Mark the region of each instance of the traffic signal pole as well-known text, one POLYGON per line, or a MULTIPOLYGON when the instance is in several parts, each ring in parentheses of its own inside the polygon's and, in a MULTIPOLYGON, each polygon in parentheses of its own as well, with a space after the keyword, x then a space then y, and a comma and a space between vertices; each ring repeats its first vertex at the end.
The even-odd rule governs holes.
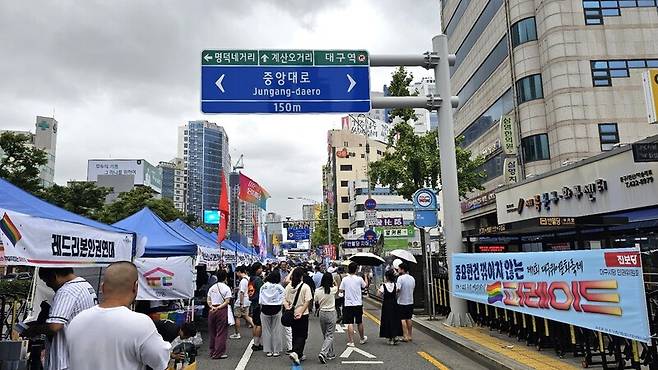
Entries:
MULTIPOLYGON (((453 269, 452 260, 453 254, 463 252, 461 229, 461 219, 458 188, 453 115, 452 109, 458 107, 459 99, 451 94, 449 67, 454 64, 455 56, 448 53, 447 35, 439 34, 432 39, 433 51, 420 55, 370 55, 370 67, 418 66, 435 70, 435 93, 428 96, 390 97, 371 97, 372 109, 385 108, 424 108, 430 110, 436 110, 438 115, 438 139, 441 169, 441 188, 442 205, 444 209, 444 232, 447 246, 448 268, 453 269)), ((451 326, 473 326, 473 321, 468 312, 466 301, 455 297, 451 293, 450 298, 450 313, 445 323, 451 326)))

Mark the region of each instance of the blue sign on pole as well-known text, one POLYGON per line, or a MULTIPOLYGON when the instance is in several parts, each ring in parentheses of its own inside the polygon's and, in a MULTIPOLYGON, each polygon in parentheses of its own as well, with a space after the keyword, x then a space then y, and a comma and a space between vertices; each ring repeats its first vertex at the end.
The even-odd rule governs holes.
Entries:
POLYGON ((416 210, 415 213, 415 218, 414 222, 415 226, 419 228, 423 228, 427 227, 431 228, 435 227, 439 225, 438 214, 437 210, 416 210))
POLYGON ((231 51, 207 50, 202 53, 201 82, 201 108, 204 113, 305 113, 368 112, 370 108, 369 61, 367 52, 363 51, 245 50, 231 51))
POLYGON ((423 188, 416 191, 413 196, 413 204, 415 210, 438 210, 438 204, 436 195, 433 189, 423 188))
POLYGON ((369 198, 365 200, 364 205, 365 209, 370 210, 375 210, 376 208, 377 203, 376 203, 375 199, 369 198))
POLYGON ((364 234, 364 239, 369 242, 375 242, 377 239, 377 235, 375 231, 373 230, 366 230, 364 234))
POLYGON ((287 235, 289 240, 306 240, 310 239, 310 229, 308 228, 289 227, 287 230, 288 235, 287 235))

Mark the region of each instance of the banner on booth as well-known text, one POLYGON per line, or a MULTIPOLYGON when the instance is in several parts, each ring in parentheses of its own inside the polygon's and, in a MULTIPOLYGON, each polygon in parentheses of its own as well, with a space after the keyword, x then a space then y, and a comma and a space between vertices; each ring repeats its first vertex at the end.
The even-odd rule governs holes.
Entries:
POLYGON ((193 257, 187 256, 182 256, 178 257, 152 258, 139 258, 134 261, 138 269, 139 281, 137 300, 158 300, 189 299, 194 297, 195 281, 195 271, 193 257))
POLYGON ((77 267, 105 265, 118 261, 130 261, 132 257, 133 243, 131 234, 107 231, 84 225, 62 221, 35 217, 2 209, 0 209, 0 265, 20 265, 50 267, 61 267, 66 266, 77 267))
POLYGON ((456 297, 578 326, 626 338, 650 343, 650 334, 644 287, 641 258, 638 248, 548 252, 455 254, 452 259, 451 278, 453 293, 456 297))
POLYGON ((197 261, 197 265, 205 265, 208 271, 213 271, 217 270, 222 262, 222 250, 203 247, 198 247, 197 261))

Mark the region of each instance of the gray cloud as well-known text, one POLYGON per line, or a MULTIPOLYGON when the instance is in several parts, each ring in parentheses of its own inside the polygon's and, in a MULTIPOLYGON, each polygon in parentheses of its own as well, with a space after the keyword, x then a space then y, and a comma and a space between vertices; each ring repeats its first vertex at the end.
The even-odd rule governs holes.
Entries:
MULTIPOLYGON (((430 39, 439 23, 435 1, 353 0, 211 0, 187 2, 146 0, 136 1, 123 0, 49 1, 0 1, 0 69, 3 80, 0 88, 0 128, 29 130, 34 128, 34 115, 51 115, 54 107, 59 126, 56 178, 58 182, 86 178, 86 159, 143 157, 154 163, 175 157, 177 127, 188 120, 207 119, 227 127, 233 157, 244 152, 248 173, 263 184, 272 193, 274 210, 292 215, 299 214, 299 204, 285 201, 288 195, 321 198, 321 166, 326 160, 326 130, 339 126, 339 116, 272 117, 268 116, 205 116, 199 111, 199 59, 201 50, 208 48, 367 48, 373 53, 422 52, 431 46, 430 39)), ((372 70, 371 80, 373 89, 378 89, 390 79, 390 70, 372 70)))

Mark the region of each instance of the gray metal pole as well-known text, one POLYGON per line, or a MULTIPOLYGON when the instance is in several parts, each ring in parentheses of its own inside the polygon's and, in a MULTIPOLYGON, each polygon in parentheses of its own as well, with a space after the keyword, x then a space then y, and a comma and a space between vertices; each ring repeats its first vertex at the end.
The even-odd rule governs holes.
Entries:
MULTIPOLYGON (((452 254, 463 252, 461 229, 461 220, 459 199, 458 195, 457 168, 455 151, 453 114, 451 104, 442 104, 438 110, 438 137, 440 153, 442 196, 442 204, 444 211, 444 230, 448 255, 448 268, 452 268, 452 254)), ((434 51, 440 56, 439 61, 435 68, 436 89, 439 96, 446 97, 451 97, 450 76, 448 54, 448 44, 446 35, 441 34, 434 37, 432 41, 434 51)), ((450 295, 450 313, 445 323, 452 326, 472 326, 473 322, 468 312, 466 301, 450 295)))

